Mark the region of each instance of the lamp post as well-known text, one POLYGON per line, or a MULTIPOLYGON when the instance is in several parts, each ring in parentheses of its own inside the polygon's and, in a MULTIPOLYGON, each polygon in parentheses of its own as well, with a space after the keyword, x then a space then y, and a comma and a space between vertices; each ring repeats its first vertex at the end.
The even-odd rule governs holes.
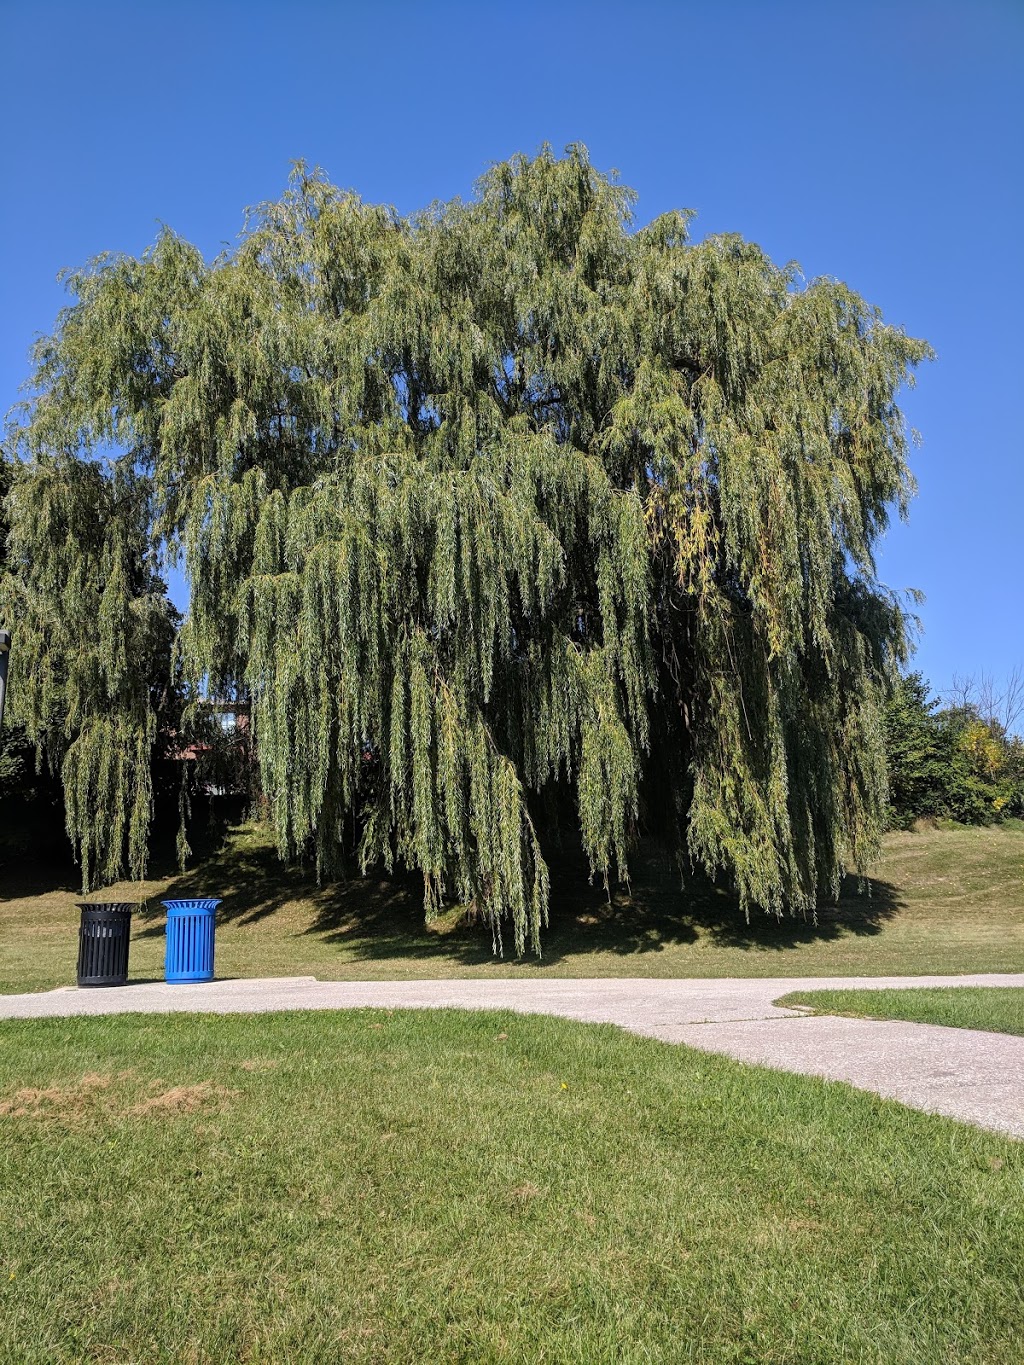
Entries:
POLYGON ((8 671, 8 663, 11 640, 10 632, 0 629, 0 728, 2 728, 3 722, 8 671))

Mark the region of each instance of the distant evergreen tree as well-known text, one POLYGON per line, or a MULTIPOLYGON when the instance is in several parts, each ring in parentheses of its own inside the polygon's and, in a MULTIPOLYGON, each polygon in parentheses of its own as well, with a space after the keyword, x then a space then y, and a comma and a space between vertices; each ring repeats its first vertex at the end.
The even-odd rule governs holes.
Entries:
POLYGON ((899 680, 885 709, 885 735, 889 785, 889 826, 906 828, 919 818, 946 818, 969 824, 986 824, 1007 816, 1024 815, 1024 743, 993 718, 983 716, 977 705, 964 703, 943 708, 920 673, 912 673, 899 680))
POLYGON ((354 816, 362 864, 400 862, 423 872, 428 913, 448 894, 474 904, 496 937, 510 923, 516 950, 538 946, 549 894, 538 812, 569 812, 596 875, 622 876, 638 820, 706 869, 726 872, 746 905, 802 908, 870 853, 884 814, 883 696, 906 651, 904 612, 876 579, 873 544, 913 492, 896 393, 928 351, 841 284, 824 278, 807 285, 736 235, 688 242, 688 212, 672 212, 633 232, 632 193, 595 171, 580 146, 494 166, 471 202, 452 201, 408 218, 359 200, 299 166, 283 199, 253 212, 239 246, 212 262, 168 231, 143 258, 102 258, 67 278, 73 301, 36 352, 35 395, 16 434, 24 460, 11 499, 13 563, 1 601, 19 629, 18 713, 63 770, 70 827, 89 876, 142 867, 149 797, 144 776, 164 680, 170 615, 158 580, 159 554, 183 555, 192 607, 176 642, 183 678, 192 691, 250 699, 255 749, 282 856, 310 847, 323 874, 337 866, 354 816))
POLYGON ((952 744, 936 718, 939 701, 930 697, 929 685, 918 671, 899 679, 885 710, 885 735, 889 780, 890 824, 895 827, 910 825, 915 819, 946 813, 948 772, 952 756, 952 744))

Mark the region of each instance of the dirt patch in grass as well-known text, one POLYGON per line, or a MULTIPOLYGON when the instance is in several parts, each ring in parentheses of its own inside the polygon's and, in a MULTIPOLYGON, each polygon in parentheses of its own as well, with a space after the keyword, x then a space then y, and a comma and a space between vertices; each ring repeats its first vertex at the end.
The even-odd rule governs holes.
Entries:
POLYGON ((88 1113, 96 1108, 97 1101, 108 1091, 115 1079, 112 1075, 88 1073, 72 1084, 43 1087, 22 1087, 0 1102, 0 1118, 24 1118, 76 1122, 81 1121, 88 1113))
POLYGON ((178 1085, 151 1096, 127 1110, 132 1116, 147 1117, 172 1116, 193 1113, 213 1107, 219 1107, 223 1101, 236 1096, 239 1092, 205 1081, 190 1085, 178 1085))
POLYGON ((787 1219, 786 1225, 788 1232, 795 1234, 818 1234, 825 1231, 825 1225, 816 1219, 804 1218, 787 1219))
POLYGON ((79 1129, 99 1119, 120 1120, 127 1116, 150 1117, 185 1115, 220 1108, 223 1102, 239 1093, 205 1080, 194 1084, 169 1086, 163 1080, 150 1083, 148 1089, 152 1092, 140 1101, 137 1087, 126 1085, 133 1079, 133 1071, 125 1071, 113 1074, 88 1073, 73 1082, 42 1087, 23 1087, 0 1099, 0 1119, 41 1121, 79 1129))
POLYGON ((543 1196, 544 1191, 531 1181, 525 1181, 510 1190, 510 1202, 514 1208, 522 1208, 527 1206, 537 1199, 543 1196))

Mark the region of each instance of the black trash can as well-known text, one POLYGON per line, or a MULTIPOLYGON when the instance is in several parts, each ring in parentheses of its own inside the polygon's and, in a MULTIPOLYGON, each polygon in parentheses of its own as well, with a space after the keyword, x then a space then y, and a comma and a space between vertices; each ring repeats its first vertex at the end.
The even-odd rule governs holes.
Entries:
POLYGON ((79 987, 103 987, 127 984, 131 912, 138 907, 136 903, 78 903, 81 912, 77 983, 79 987))

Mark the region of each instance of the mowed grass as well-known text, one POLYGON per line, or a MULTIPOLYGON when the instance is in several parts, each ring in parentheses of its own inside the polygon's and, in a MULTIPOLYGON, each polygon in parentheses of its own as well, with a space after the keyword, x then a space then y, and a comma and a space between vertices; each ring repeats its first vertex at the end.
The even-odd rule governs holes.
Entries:
POLYGON ((506 1014, 362 1011, 251 1016, 132 1016, 5 1023, 0 1031, 0 1361, 192 1362, 276 1361, 741 1362, 1019 1362, 1024 1330, 1024 1145, 831 1083, 762 1070, 600 1026, 506 1014))
MULTIPOLYGON (((613 889, 610 899, 579 866, 554 863, 550 926, 543 939, 544 958, 493 957, 489 934, 454 909, 425 925, 421 884, 416 878, 371 876, 319 887, 308 870, 281 867, 264 829, 251 823, 231 828, 225 844, 181 877, 156 858, 154 877, 143 884, 119 883, 92 898, 146 902, 135 919, 130 968, 133 979, 162 979, 165 896, 223 896, 217 928, 217 972, 224 976, 312 975, 325 979, 581 976, 681 977, 932 974, 1024 971, 1024 826, 895 833, 886 838, 882 856, 863 885, 850 878, 838 905, 820 905, 817 917, 777 920, 755 912, 748 922, 731 896, 696 879, 681 887, 678 874, 650 850, 637 851, 631 887, 613 889)), ((0 992, 38 990, 74 982, 79 898, 73 867, 58 860, 20 857, 0 866, 0 992)))
POLYGON ((934 988, 919 987, 906 989, 866 990, 831 990, 790 993, 777 1003, 784 1005, 805 1005, 822 1014, 908 1021, 1020 1035, 1024 1035, 1024 989, 1008 987, 968 987, 934 988))

